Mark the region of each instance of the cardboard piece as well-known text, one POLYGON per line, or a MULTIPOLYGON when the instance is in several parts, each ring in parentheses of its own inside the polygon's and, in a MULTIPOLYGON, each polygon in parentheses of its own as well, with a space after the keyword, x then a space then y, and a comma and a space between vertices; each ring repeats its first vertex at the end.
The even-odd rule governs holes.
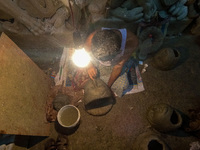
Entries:
POLYGON ((45 109, 50 87, 49 80, 45 73, 19 48, 16 44, 3 33, 1 34, 0 41, 0 123, 0 133, 3 134, 28 135, 41 136, 48 136, 50 131, 50 126, 46 120, 46 114, 45 109))

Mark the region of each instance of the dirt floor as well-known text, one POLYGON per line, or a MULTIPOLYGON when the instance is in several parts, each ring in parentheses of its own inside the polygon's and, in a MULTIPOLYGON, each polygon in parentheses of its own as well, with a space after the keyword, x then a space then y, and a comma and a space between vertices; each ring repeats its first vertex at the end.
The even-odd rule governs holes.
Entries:
MULTIPOLYGON (((151 55, 143 62, 149 65, 146 72, 142 74, 145 91, 136 94, 126 95, 121 98, 117 98, 116 102, 111 110, 108 114, 99 117, 90 115, 84 110, 83 103, 79 103, 78 109, 79 108, 81 115, 81 122, 77 129, 72 133, 68 135, 69 142, 68 146, 69 150, 131 150, 135 147, 133 144, 139 135, 149 130, 153 130, 153 132, 158 133, 169 146, 173 150, 189 150, 191 142, 199 141, 199 139, 192 135, 187 133, 181 128, 175 132, 171 133, 160 133, 152 129, 151 128, 149 123, 146 118, 147 109, 154 104, 165 103, 177 109, 185 116, 189 116, 189 109, 197 109, 200 105, 200 75, 199 77, 200 69, 200 49, 198 44, 200 44, 200 37, 196 37, 189 34, 183 34, 182 36, 171 38, 166 38, 164 41, 163 47, 179 47, 181 54, 181 61, 175 69, 168 71, 161 71, 153 67, 151 63, 152 59, 151 55)), ((23 49, 32 60, 43 70, 50 76, 49 72, 53 70, 57 71, 58 64, 62 51, 62 47, 47 47, 44 44, 44 51, 38 48, 28 49, 28 47, 24 47, 23 49)), ((28 149, 33 150, 43 150, 45 142, 50 138, 57 138, 58 133, 55 129, 55 123, 51 123, 51 130, 50 137, 44 137, 39 140, 28 149)), ((14 149, 27 149, 17 145, 14 149)), ((143 67, 141 64, 140 71, 143 67)), ((184 119, 183 125, 186 123, 184 119)))

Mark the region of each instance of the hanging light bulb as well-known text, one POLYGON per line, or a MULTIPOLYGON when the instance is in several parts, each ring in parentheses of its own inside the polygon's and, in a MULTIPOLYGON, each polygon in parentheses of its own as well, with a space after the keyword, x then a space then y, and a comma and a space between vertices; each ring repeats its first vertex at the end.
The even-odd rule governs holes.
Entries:
POLYGON ((84 48, 80 49, 76 49, 72 57, 72 61, 73 61, 75 65, 82 68, 87 66, 90 62, 91 58, 87 52, 86 52, 84 48))

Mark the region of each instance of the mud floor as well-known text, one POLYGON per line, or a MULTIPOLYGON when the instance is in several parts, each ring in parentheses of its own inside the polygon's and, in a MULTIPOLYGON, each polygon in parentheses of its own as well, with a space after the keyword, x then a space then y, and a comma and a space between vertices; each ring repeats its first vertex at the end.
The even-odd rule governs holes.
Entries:
MULTIPOLYGON (((145 91, 136 94, 126 95, 121 98, 117 98, 116 102, 110 112, 103 116, 98 117, 90 115, 85 111, 82 103, 80 103, 78 107, 81 114, 81 121, 76 131, 68 136, 69 141, 68 150, 129 150, 133 149, 133 144, 139 135, 151 129, 150 125, 146 118, 147 109, 152 105, 162 103, 168 104, 177 109, 185 116, 189 116, 189 109, 197 109, 200 105, 200 49, 198 44, 200 44, 200 37, 196 37, 188 34, 184 34, 178 37, 165 39, 163 47, 181 47, 181 61, 177 67, 169 71, 161 71, 154 68, 151 63, 152 56, 149 56, 147 60, 143 61, 148 65, 147 71, 142 75, 145 91)), ((52 70, 57 70, 59 59, 62 53, 62 47, 47 47, 42 50, 38 48, 32 49, 25 47, 24 50, 37 65, 48 74, 52 70)), ((152 131, 161 135, 163 139, 169 146, 173 150, 189 150, 191 142, 199 141, 200 140, 190 134, 185 133, 182 127, 178 131, 171 133, 160 133, 154 130, 152 131)), ((38 141, 35 145, 29 148, 31 150, 43 150, 45 142, 50 138, 56 139, 58 134, 55 129, 55 124, 51 122, 51 133, 50 137, 44 137, 43 140, 38 141)), ((16 149, 23 149, 22 147, 16 146, 16 149)), ((144 67, 140 66, 140 70, 144 67)))

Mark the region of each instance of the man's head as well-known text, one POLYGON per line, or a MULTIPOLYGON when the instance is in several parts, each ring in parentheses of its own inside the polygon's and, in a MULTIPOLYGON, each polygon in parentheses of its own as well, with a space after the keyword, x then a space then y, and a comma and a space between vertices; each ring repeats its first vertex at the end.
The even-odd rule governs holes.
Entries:
POLYGON ((94 56, 95 57, 100 60, 104 61, 108 61, 113 59, 116 55, 120 53, 121 39, 121 38, 118 34, 111 30, 100 30, 102 31, 97 31, 94 36, 92 40, 92 47, 91 45, 92 52, 94 56))

